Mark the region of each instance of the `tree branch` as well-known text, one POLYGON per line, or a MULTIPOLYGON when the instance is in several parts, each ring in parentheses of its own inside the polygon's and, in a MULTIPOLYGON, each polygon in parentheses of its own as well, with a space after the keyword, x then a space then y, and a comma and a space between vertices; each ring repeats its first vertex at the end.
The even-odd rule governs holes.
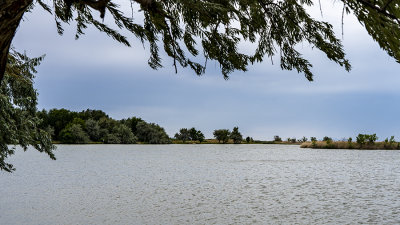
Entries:
POLYGON ((32 4, 33 0, 0 0, 0 22, 1 20, 0 27, 0 84, 3 79, 6 67, 8 55, 12 40, 15 34, 23 15, 28 7, 32 4))

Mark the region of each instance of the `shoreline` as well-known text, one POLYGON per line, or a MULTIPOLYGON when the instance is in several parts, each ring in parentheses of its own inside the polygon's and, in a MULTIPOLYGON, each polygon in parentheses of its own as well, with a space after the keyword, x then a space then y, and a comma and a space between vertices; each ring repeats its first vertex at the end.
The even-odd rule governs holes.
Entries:
POLYGON ((367 143, 361 144, 354 142, 334 141, 336 142, 328 141, 318 141, 314 142, 307 142, 301 143, 300 148, 324 149, 339 149, 360 150, 400 150, 400 142, 381 142, 367 143))

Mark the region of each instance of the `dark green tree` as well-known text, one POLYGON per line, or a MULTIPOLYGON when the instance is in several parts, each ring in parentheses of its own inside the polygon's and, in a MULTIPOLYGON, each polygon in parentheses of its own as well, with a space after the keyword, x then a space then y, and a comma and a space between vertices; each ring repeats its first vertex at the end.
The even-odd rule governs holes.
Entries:
POLYGON ((200 130, 196 130, 193 126, 192 128, 188 130, 190 137, 191 140, 194 141, 199 141, 200 143, 203 142, 205 138, 203 133, 200 130))
POLYGON ((88 135, 82 128, 80 124, 70 123, 61 131, 59 135, 60 141, 64 142, 62 143, 75 144, 84 144, 89 142, 90 140, 88 135))
POLYGON ((105 137, 105 143, 108 144, 120 144, 121 142, 120 138, 115 134, 113 133, 109 134, 108 133, 105 137))
POLYGON ((165 144, 170 143, 170 140, 164 129, 158 125, 153 123, 147 123, 143 121, 137 123, 137 136, 139 140, 139 141, 148 143, 153 144, 165 144))
POLYGON ((66 109, 61 108, 63 109, 52 109, 48 112, 46 124, 51 126, 54 128, 55 138, 57 140, 59 140, 59 134, 61 130, 65 128, 68 124, 72 122, 73 119, 78 117, 77 113, 76 112, 72 112, 66 109))
POLYGON ((191 140, 196 141, 198 140, 197 135, 198 134, 196 129, 193 127, 189 129, 189 133, 190 137, 191 140))
POLYGON ((332 141, 332 138, 327 136, 324 136, 322 140, 323 141, 332 141))
POLYGON ((86 121, 87 120, 91 119, 95 121, 97 121, 101 118, 104 117, 109 118, 109 117, 106 113, 101 110, 98 110, 89 109, 82 111, 78 113, 77 112, 78 117, 86 121))
POLYGON ((140 118, 135 117, 131 117, 131 118, 121 120, 122 123, 129 127, 132 131, 135 136, 137 132, 137 126, 138 122, 142 122, 144 121, 140 118))
POLYGON ((274 141, 277 142, 282 142, 282 140, 280 136, 279 135, 275 135, 274 137, 274 141))
POLYGON ((205 137, 203 133, 199 130, 198 129, 196 136, 197 140, 201 143, 205 140, 205 137))
POLYGON ((0 170, 2 170, 10 172, 14 170, 13 165, 6 162, 7 158, 15 153, 16 147, 8 144, 21 146, 25 152, 30 145, 39 151, 47 153, 52 159, 56 159, 52 151, 56 148, 51 142, 51 138, 48 132, 41 127, 41 120, 37 113, 37 93, 33 86, 34 73, 36 73, 35 67, 39 64, 43 57, 35 58, 30 58, 25 55, 13 51, 8 58, 8 65, 4 77, 0 82, 0 170))
POLYGON ((238 129, 239 129, 238 127, 234 127, 231 133, 230 132, 230 137, 233 141, 235 144, 239 144, 241 143, 243 138, 242 139, 242 134, 240 133, 238 129))
POLYGON ((115 127, 114 126, 113 133, 116 137, 117 136, 120 141, 121 144, 135 144, 137 141, 137 137, 133 135, 133 134, 130 128, 127 126, 123 124, 120 124, 115 127))
POLYGON ((92 141, 99 141, 101 136, 100 135, 100 127, 97 121, 91 118, 85 122, 85 125, 87 133, 92 141))
POLYGON ((186 128, 181 128, 179 131, 179 133, 177 133, 173 136, 178 140, 182 140, 185 144, 186 141, 191 139, 191 135, 190 131, 186 128))
POLYGON ((365 134, 358 134, 357 138, 356 136, 356 142, 360 145, 360 149, 361 148, 365 145, 366 141, 367 138, 365 134))
POLYGON ((222 143, 226 144, 229 140, 230 132, 228 129, 216 129, 218 130, 214 130, 213 134, 216 139, 217 139, 219 143, 222 141, 222 143))

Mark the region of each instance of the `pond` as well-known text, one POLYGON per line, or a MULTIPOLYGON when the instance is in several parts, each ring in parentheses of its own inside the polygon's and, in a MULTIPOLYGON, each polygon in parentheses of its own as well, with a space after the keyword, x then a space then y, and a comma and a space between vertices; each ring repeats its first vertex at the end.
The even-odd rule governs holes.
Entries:
POLYGON ((56 152, 57 161, 53 161, 46 155, 30 149, 26 152, 20 150, 8 160, 18 169, 13 173, 0 172, 0 224, 181 224, 365 224, 400 224, 400 151, 389 151, 331 150, 301 149, 295 145, 206 145, 58 145, 56 152))

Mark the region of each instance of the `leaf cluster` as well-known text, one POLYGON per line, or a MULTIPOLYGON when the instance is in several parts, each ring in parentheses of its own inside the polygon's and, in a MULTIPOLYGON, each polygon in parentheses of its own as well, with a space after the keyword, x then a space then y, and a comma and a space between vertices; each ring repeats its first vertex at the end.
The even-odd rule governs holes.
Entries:
POLYGON ((48 6, 40 0, 36 2, 49 12, 54 14, 58 31, 61 35, 63 31, 61 22, 68 23, 73 21, 77 22, 76 33, 76 38, 80 38, 86 28, 90 25, 105 33, 117 41, 130 46, 127 38, 119 32, 124 28, 149 46, 150 56, 148 63, 152 69, 157 69, 162 67, 160 48, 171 58, 176 71, 178 66, 191 68, 198 75, 204 74, 208 60, 213 60, 219 63, 222 74, 226 80, 232 72, 237 70, 246 71, 249 64, 263 61, 276 55, 279 56, 281 68, 287 70, 295 70, 305 75, 308 80, 313 80, 312 65, 296 48, 299 44, 307 43, 325 53, 329 59, 350 70, 350 65, 345 56, 341 42, 335 35, 330 24, 313 19, 304 9, 314 3, 310 0, 235 0, 231 1, 225 0, 130 0, 132 5, 140 6, 140 12, 143 16, 143 21, 137 22, 123 14, 120 10, 118 5, 109 0, 53 0, 53 7, 48 6), (97 19, 93 14, 93 10, 100 12, 100 19, 109 14, 118 29, 114 29, 97 19), (241 51, 238 44, 243 42, 256 47, 253 52, 241 51))
POLYGON ((36 73, 35 67, 40 63, 44 56, 36 58, 30 58, 25 54, 19 53, 11 49, 9 56, 4 78, 1 82, 0 89, 0 170, 4 170, 10 172, 14 170, 13 165, 5 162, 6 159, 15 152, 15 145, 20 145, 25 152, 30 144, 32 146, 39 151, 47 153, 52 159, 56 159, 52 151, 56 148, 51 142, 51 138, 48 132, 40 127, 41 120, 38 116, 36 107, 37 103, 37 93, 33 86, 34 73, 36 73), (10 143, 14 146, 9 146, 10 143))

